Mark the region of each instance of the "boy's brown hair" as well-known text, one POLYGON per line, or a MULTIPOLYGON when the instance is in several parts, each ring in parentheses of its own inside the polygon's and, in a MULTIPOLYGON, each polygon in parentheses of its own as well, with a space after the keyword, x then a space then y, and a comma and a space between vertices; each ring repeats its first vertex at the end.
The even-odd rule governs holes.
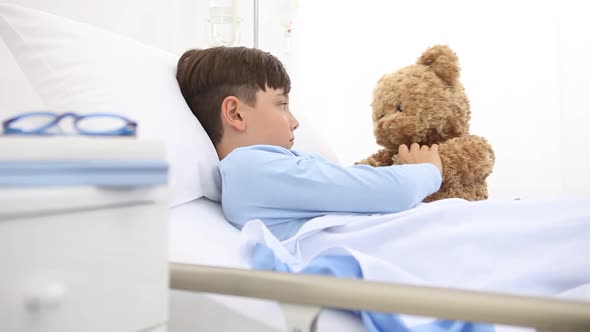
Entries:
POLYGON ((223 134, 220 111, 222 101, 229 96, 234 96, 242 100, 251 106, 255 106, 257 91, 261 90, 266 91, 267 86, 274 89, 282 89, 285 94, 290 93, 290 79, 281 62, 271 54, 257 49, 242 47, 216 47, 205 49, 192 49, 185 52, 178 61, 176 77, 183 95, 192 112, 204 128, 215 146, 219 143, 223 134))

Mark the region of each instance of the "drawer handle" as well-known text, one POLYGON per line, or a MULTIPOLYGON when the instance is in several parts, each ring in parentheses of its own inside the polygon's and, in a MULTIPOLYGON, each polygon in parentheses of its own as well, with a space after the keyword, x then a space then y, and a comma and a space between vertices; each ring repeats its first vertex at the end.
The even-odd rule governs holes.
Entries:
POLYGON ((60 283, 55 282, 47 284, 43 287, 36 288, 30 291, 25 297, 25 302, 24 300, 25 308, 31 313, 38 313, 57 308, 63 301, 66 294, 66 287, 60 283))

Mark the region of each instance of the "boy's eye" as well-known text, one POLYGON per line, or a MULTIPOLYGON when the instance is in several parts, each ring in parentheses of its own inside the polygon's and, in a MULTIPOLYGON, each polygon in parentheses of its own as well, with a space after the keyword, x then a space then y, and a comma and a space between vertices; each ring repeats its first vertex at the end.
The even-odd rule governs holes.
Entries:
POLYGON ((281 102, 280 104, 279 102, 279 106, 282 110, 286 110, 288 103, 289 102, 281 102))

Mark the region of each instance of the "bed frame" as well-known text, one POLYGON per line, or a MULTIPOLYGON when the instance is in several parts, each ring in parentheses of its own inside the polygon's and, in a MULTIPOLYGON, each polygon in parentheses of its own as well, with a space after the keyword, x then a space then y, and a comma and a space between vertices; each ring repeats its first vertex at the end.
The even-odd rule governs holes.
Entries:
POLYGON ((388 312, 442 318, 456 320, 531 327, 541 331, 565 332, 570 331, 590 331, 590 303, 542 297, 523 296, 455 289, 418 286, 311 275, 296 274, 174 263, 170 263, 170 285, 172 289, 194 292, 216 293, 230 295, 266 299, 291 304, 283 307, 288 321, 288 331, 313 331, 315 319, 322 307, 330 308, 388 312))

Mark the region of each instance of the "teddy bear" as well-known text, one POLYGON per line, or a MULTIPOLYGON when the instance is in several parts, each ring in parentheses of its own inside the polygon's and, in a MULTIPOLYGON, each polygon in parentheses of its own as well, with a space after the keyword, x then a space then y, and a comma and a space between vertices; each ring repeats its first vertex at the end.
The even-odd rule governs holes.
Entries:
POLYGON ((427 197, 424 203, 446 198, 461 198, 472 201, 488 199, 486 178, 491 174, 495 160, 494 151, 485 138, 469 134, 470 105, 463 86, 459 80, 460 72, 458 57, 447 45, 436 45, 426 49, 414 64, 385 75, 378 82, 373 92, 372 111, 374 134, 377 143, 384 148, 356 164, 369 164, 376 167, 397 164, 398 149, 403 143, 409 147, 415 142, 422 145, 438 144, 440 157, 443 165, 442 184, 439 191, 427 197))

